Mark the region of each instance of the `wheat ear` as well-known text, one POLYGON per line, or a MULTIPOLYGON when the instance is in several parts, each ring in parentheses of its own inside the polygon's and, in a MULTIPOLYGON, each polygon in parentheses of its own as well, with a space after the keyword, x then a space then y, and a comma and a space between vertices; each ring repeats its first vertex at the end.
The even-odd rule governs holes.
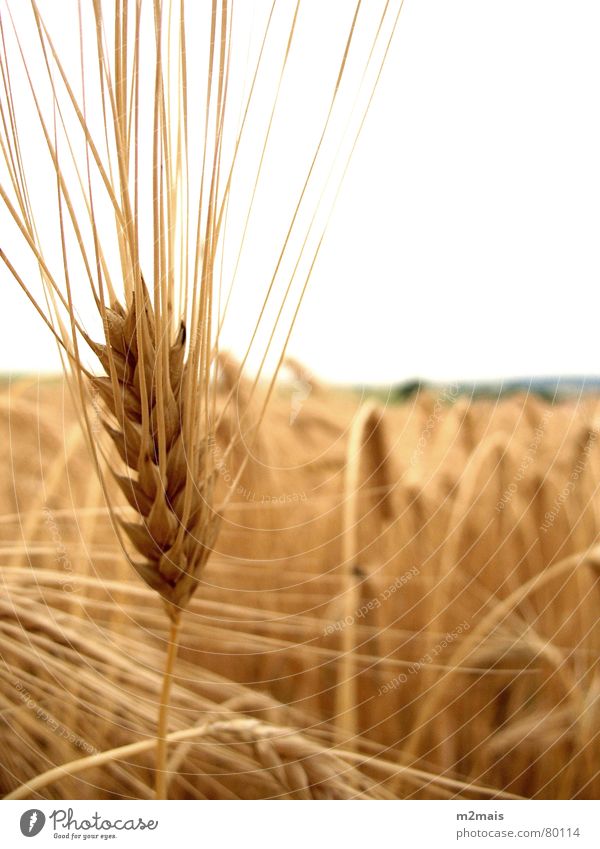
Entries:
POLYGON ((383 411, 378 409, 372 401, 368 401, 359 410, 351 426, 347 449, 344 478, 343 529, 342 537, 343 577, 344 589, 342 615, 343 630, 341 640, 338 683, 336 689, 335 713, 340 745, 352 748, 358 733, 358 717, 357 676, 354 654, 356 649, 357 613, 361 605, 361 588, 364 578, 360 564, 361 551, 359 533, 361 518, 361 469, 366 460, 369 485, 375 484, 375 489, 383 493, 376 506, 383 519, 390 520, 393 516, 391 493, 393 482, 383 431, 383 411))
POLYGON ((199 576, 218 533, 218 514, 211 508, 214 484, 214 467, 211 462, 212 431, 201 433, 188 435, 184 426, 185 327, 182 322, 177 338, 168 346, 168 368, 161 395, 156 364, 160 354, 160 341, 156 335, 151 305, 148 300, 140 310, 134 302, 127 312, 116 304, 107 314, 105 345, 90 342, 106 371, 106 377, 90 377, 91 387, 100 394, 112 418, 102 420, 124 466, 123 474, 114 473, 115 480, 137 515, 136 521, 118 520, 138 555, 130 558, 133 566, 144 581, 161 595, 170 618, 174 621, 193 595, 199 576))
MULTIPOLYGON (((126 0, 113 7, 98 0, 78 5, 80 72, 71 77, 35 0, 31 0, 30 19, 44 86, 40 89, 11 12, 0 18, 0 156, 8 176, 0 187, 0 199, 39 268, 43 293, 39 298, 2 250, 0 258, 57 339, 100 481, 127 557, 142 579, 160 594, 172 623, 157 736, 156 795, 163 794, 170 686, 177 649, 179 615, 190 600, 217 535, 219 518, 212 506, 215 477, 216 388, 214 374, 229 296, 221 307, 227 212, 230 202, 248 211, 241 235, 240 253, 253 207, 255 184, 248 207, 233 181, 250 128, 246 118, 253 107, 276 0, 266 18, 248 91, 241 94, 239 126, 230 106, 230 65, 238 54, 239 33, 230 0, 207 3, 202 30, 185 23, 195 4, 126 0), (34 212, 19 136, 10 68, 15 61, 24 72, 25 89, 37 119, 37 135, 56 186, 56 228, 52 248, 37 224, 49 217, 47 197, 41 212, 34 212), (128 522, 115 512, 87 406, 91 392, 102 397, 107 414, 103 423, 121 460, 121 468, 108 467, 137 516, 128 522), (82 326, 77 306, 80 277, 92 298, 104 326, 104 341, 94 341, 82 326), (205 50, 203 78, 198 88, 188 47, 201 33, 205 50), (105 374, 94 377, 82 363, 82 337, 99 359, 105 374), (100 133, 88 118, 93 108, 100 115, 100 133), (58 240, 62 263, 54 270, 53 254, 58 240), (141 268, 151 282, 147 290, 141 268)), ((286 331, 253 436, 261 425, 328 223, 330 213, 322 217, 302 215, 329 147, 346 67, 358 56, 364 64, 357 100, 343 130, 345 170, 363 125, 388 52, 403 2, 384 3, 367 57, 354 38, 363 0, 352 0, 337 75, 333 75, 330 104, 277 257, 237 380, 238 385, 261 324, 275 303, 276 317, 248 401, 257 386, 277 332, 286 331)), ((281 82, 291 53, 301 2, 297 0, 279 70, 281 82)), ((243 459, 221 509, 227 504, 245 468, 243 459)), ((257 168, 257 185, 270 131, 269 123, 257 168)), ((232 439, 222 455, 227 461, 238 441, 232 439)), ((224 406, 237 394, 234 385, 224 406)))

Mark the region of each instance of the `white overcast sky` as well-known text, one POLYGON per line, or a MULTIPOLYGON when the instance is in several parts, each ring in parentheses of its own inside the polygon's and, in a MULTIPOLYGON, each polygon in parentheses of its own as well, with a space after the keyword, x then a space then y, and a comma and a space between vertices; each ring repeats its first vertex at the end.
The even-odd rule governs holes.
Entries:
MULTIPOLYGON (((289 351, 320 377, 339 382, 393 383, 412 377, 441 380, 600 373, 599 316, 600 247, 600 4, 595 0, 406 0, 387 65, 333 215, 289 351)), ((51 370, 59 365, 51 340, 14 283, 2 271, 2 309, 0 313, 0 370, 51 370)), ((335 28, 345 0, 308 2, 315 26, 335 28)), ((318 78, 318 55, 304 38, 305 63, 318 78)), ((236 322, 245 320, 241 309, 228 335, 235 348, 236 322)))

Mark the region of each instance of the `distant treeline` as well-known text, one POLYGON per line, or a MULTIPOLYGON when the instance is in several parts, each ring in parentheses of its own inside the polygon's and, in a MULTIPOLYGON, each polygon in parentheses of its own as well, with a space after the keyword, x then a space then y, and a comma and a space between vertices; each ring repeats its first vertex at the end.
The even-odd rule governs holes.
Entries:
POLYGON ((457 398, 466 396, 479 399, 484 398, 496 399, 520 393, 532 394, 549 402, 553 402, 588 394, 600 393, 600 377, 592 376, 583 377, 550 377, 513 379, 485 382, 454 382, 442 383, 414 379, 388 387, 355 387, 359 392, 376 398, 387 403, 401 403, 411 399, 420 392, 441 393, 451 387, 452 393, 445 392, 449 398, 457 398))

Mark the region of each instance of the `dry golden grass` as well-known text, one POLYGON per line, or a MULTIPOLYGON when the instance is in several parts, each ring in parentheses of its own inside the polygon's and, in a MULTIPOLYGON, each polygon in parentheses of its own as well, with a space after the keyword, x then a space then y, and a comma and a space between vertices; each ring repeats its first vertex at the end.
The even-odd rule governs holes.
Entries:
MULTIPOLYGON (((449 403, 427 392, 399 407, 364 407, 356 397, 318 387, 307 396, 290 425, 291 391, 283 386, 266 418, 253 458, 232 494, 228 466, 217 463, 216 503, 230 497, 219 538, 182 623, 180 658, 173 681, 167 792, 174 798, 478 798, 508 795, 543 798, 597 798, 599 791, 598 553, 599 405, 594 397, 549 405, 531 396, 449 403)), ((158 598, 125 564, 62 382, 6 384, 1 395, 3 481, 1 499, 2 594, 1 791, 37 798, 148 797, 167 627, 158 598)), ((225 446, 236 423, 235 409, 224 418, 217 442, 225 446)), ((121 497, 123 519, 130 509, 121 497)))

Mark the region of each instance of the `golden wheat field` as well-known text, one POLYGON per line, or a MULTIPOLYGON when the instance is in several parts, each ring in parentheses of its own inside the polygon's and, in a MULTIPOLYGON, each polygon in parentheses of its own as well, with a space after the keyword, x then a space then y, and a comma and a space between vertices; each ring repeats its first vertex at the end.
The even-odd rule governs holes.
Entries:
MULTIPOLYGON (((590 80, 598 79, 593 15, 539 4, 405 4, 404 0, 67 0, 0 0, 0 425, 0 796, 7 800, 2 840, 35 837, 51 821, 45 838, 116 839, 122 832, 162 830, 158 841, 212 837, 239 841, 305 846, 308 839, 362 846, 380 834, 397 842, 442 826, 457 839, 480 837, 457 820, 504 820, 504 800, 600 799, 600 497, 600 381, 588 378, 597 359, 592 291, 598 276, 598 125, 590 80), (287 806, 244 806, 245 817, 222 817, 222 806, 160 806, 162 800, 475 800, 489 804, 434 806, 456 820, 414 812, 423 805, 384 806, 390 820, 328 805, 332 820, 286 819, 287 806), (106 800, 106 812, 57 808, 40 800, 106 800), (124 819, 122 800, 154 800, 135 807, 154 818, 124 819), (398 383, 412 373, 424 381, 460 379, 471 383, 398 383), (42 806, 20 811, 24 798, 42 806)), ((482 837, 590 837, 592 820, 554 821, 555 806, 541 806, 540 833, 521 821, 482 837)))
MULTIPOLYGON (((183 619, 168 725, 167 793, 173 799, 598 798, 600 681, 599 570, 600 403, 591 395, 549 403, 527 393, 478 400, 451 389, 422 391, 397 405, 298 380, 280 381, 244 475, 236 483, 221 452, 238 426, 235 403, 222 419, 214 446, 218 502, 230 494, 219 538, 183 619)), ((168 628, 158 595, 141 581, 124 560, 64 382, 23 378, 2 384, 1 599, 1 793, 19 798, 152 798, 156 722, 168 628)), ((130 509, 121 495, 115 511, 125 517, 130 509)), ((227 392, 226 370, 218 397, 227 392)))

